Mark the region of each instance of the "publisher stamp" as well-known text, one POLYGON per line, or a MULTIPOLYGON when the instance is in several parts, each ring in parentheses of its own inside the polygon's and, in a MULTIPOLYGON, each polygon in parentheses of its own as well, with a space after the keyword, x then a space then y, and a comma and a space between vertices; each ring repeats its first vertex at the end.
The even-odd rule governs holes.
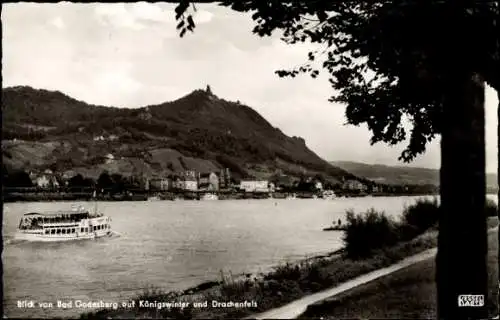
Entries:
POLYGON ((459 295, 458 298, 458 306, 461 307, 480 307, 484 306, 484 295, 459 295))

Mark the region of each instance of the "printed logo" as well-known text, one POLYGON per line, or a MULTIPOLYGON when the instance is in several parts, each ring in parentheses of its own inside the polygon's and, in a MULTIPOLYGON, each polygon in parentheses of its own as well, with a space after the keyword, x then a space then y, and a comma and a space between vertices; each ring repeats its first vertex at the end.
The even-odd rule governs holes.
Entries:
POLYGON ((472 295, 468 294, 470 295, 459 295, 458 298, 458 306, 461 307, 480 307, 484 306, 484 295, 472 295))

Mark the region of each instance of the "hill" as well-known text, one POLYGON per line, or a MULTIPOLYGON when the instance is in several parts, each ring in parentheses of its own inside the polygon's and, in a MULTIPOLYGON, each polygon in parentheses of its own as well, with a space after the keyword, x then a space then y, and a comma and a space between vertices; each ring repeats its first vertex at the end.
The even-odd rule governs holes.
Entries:
POLYGON ((238 102, 231 102, 217 97, 209 90, 196 90, 175 101, 133 109, 90 105, 72 98, 58 91, 41 90, 23 86, 2 89, 3 134, 2 153, 4 163, 9 169, 40 170, 49 168, 61 172, 71 170, 95 178, 104 170, 125 175, 142 174, 148 176, 163 175, 190 169, 205 172, 228 167, 237 178, 245 177, 266 178, 279 172, 294 176, 318 174, 332 181, 353 177, 350 173, 330 164, 308 149, 303 138, 289 137, 273 126, 253 109, 238 102))
MULTIPOLYGON (((424 185, 428 184, 438 186, 439 184, 439 170, 435 169, 401 166, 392 166, 373 164, 366 164, 357 162, 343 161, 332 161, 331 164, 341 168, 354 174, 355 175, 362 176, 368 179, 379 183, 394 184, 409 184, 424 185)), ((489 189, 496 188, 497 184, 497 178, 495 174, 487 174, 487 185, 489 189)))

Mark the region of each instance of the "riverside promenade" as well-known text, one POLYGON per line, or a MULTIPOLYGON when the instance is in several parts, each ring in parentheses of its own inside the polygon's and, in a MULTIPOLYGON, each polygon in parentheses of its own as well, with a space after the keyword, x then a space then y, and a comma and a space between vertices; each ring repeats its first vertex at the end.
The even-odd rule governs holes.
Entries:
MULTIPOLYGON (((337 286, 299 299, 281 307, 247 317, 247 319, 289 319, 302 317, 307 318, 322 318, 326 319, 347 318, 386 318, 390 316, 405 318, 416 316, 435 317, 435 292, 434 273, 434 262, 437 248, 433 248, 407 258, 388 267, 376 270, 353 279, 337 286), (401 287, 407 286, 412 288, 405 288, 395 292, 384 293, 384 297, 380 297, 379 285, 385 287, 391 281, 402 283, 401 287), (411 302, 406 303, 406 310, 393 310, 388 306, 394 304, 391 296, 395 296, 393 300, 404 299, 411 302), (362 297, 366 303, 361 303, 357 296, 362 297), (363 310, 363 314, 356 314, 357 310, 363 310), (409 279, 417 273, 416 279, 409 279), (423 273, 427 279, 421 279, 423 273), (409 290, 412 297, 407 296, 409 290), (418 280, 423 281, 420 286, 418 280), (413 300, 420 300, 412 304, 413 300), (385 312, 390 311, 390 315, 385 312)), ((492 270, 496 267, 498 259, 498 242, 497 238, 498 230, 498 222, 496 227, 489 229, 488 234, 489 253, 488 264, 492 270)), ((490 275, 490 281, 492 286, 493 300, 498 300, 496 288, 498 281, 498 276, 490 275)), ((499 313, 498 305, 492 317, 499 313)))

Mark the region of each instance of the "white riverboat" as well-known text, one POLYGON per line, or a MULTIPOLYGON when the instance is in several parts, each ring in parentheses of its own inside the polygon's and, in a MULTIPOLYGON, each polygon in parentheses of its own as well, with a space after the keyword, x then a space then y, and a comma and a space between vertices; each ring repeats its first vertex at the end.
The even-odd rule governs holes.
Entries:
POLYGON ((19 224, 17 232, 15 236, 17 240, 49 242, 47 241, 62 241, 75 240, 92 239, 111 235, 111 219, 98 212, 93 213, 83 208, 79 208, 76 210, 41 212, 30 212, 23 215, 19 224))

